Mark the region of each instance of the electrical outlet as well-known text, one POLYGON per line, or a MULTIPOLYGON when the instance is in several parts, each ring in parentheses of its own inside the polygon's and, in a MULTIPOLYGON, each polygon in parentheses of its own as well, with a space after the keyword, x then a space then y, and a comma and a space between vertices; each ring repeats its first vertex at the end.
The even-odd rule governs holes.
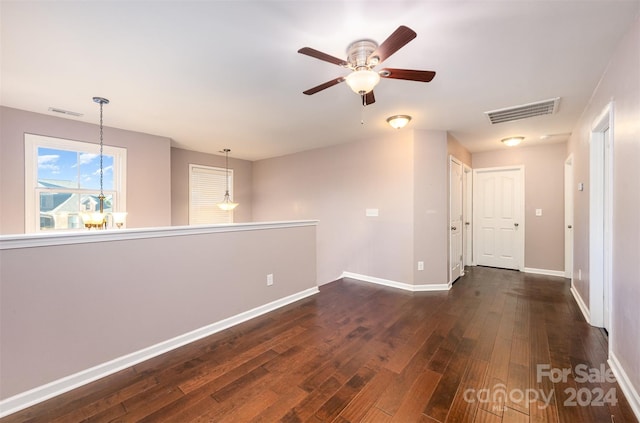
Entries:
POLYGON ((420 271, 424 270, 424 262, 422 261, 418 261, 417 265, 417 269, 420 271))
POLYGON ((274 279, 273 274, 268 274, 267 277, 267 286, 269 286, 273 285, 274 281, 274 279))
POLYGON ((535 209, 535 215, 538 216, 542 216, 542 209, 535 209))

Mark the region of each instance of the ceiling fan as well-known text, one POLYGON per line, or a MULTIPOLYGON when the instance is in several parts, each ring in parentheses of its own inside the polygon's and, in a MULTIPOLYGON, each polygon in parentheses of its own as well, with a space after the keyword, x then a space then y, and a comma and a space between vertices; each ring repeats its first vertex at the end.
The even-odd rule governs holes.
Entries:
POLYGON ((380 45, 369 39, 358 40, 350 44, 347 49, 347 60, 340 59, 309 47, 302 48, 297 52, 315 58, 347 68, 352 71, 349 75, 339 77, 304 91, 304 94, 311 95, 345 81, 353 91, 361 96, 363 107, 375 102, 373 90, 381 78, 399 79, 423 82, 429 82, 436 76, 433 71, 386 68, 375 72, 373 68, 385 60, 416 37, 417 33, 405 26, 400 26, 380 45))

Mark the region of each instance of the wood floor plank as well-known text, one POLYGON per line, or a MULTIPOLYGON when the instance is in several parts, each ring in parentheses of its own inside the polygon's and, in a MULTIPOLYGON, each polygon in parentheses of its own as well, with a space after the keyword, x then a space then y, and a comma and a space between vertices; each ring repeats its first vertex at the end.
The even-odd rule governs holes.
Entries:
POLYGON ((480 395, 486 375, 489 363, 485 361, 472 358, 470 358, 465 373, 451 405, 445 422, 472 422, 475 418, 481 397, 480 395))
POLYGON ((433 394, 441 379, 442 375, 431 370, 425 369, 416 380, 411 389, 412 395, 406 395, 402 403, 392 418, 392 422, 408 422, 417 421, 422 415, 425 408, 433 394))
POLYGON ((433 332, 416 353, 408 365, 404 368, 402 372, 392 379, 384 393, 376 403, 376 407, 390 415, 394 415, 406 395, 410 393, 410 389, 419 375, 425 370, 428 363, 440 344, 443 340, 442 336, 433 332))
POLYGON ((358 422, 364 419, 368 413, 385 391, 388 385, 394 377, 394 373, 384 367, 378 370, 369 383, 367 383, 359 393, 343 410, 340 415, 344 420, 352 422, 358 422))
POLYGON ((617 382, 579 381, 573 373, 560 382, 540 375, 540 368, 555 369, 607 366, 608 341, 605 333, 587 324, 574 300, 566 279, 490 268, 472 267, 446 292, 408 292, 346 278, 320 287, 320 293, 161 355, 107 377, 0 419, 0 423, 153 422, 262 422, 327 422, 342 423, 394 421, 432 423, 453 422, 610 423, 613 415, 616 423, 637 421, 617 382), (567 392, 579 390, 612 389, 617 395, 617 403, 597 405, 567 403, 567 392), (540 394, 532 403, 516 396, 519 391, 544 394, 550 402, 546 403, 540 394), (476 396, 464 396, 471 389, 476 396))
POLYGON ((423 411, 424 414, 439 421, 445 421, 449 412, 466 370, 475 341, 470 339, 464 339, 459 345, 437 386, 432 396, 426 405, 423 411))

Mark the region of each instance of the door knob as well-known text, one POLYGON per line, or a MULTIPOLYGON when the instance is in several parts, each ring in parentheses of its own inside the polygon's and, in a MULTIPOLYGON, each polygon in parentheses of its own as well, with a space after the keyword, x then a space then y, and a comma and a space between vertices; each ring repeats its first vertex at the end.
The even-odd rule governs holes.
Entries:
POLYGON ((457 229, 455 226, 451 226, 451 230, 454 231, 457 229))
POLYGON ((466 226, 470 225, 470 222, 465 222, 465 225, 468 225, 466 226))
POLYGON ((514 223, 514 226, 517 227, 519 226, 519 223, 514 223))
POLYGON ((572 225, 568 225, 567 227, 568 229, 572 229, 572 225))

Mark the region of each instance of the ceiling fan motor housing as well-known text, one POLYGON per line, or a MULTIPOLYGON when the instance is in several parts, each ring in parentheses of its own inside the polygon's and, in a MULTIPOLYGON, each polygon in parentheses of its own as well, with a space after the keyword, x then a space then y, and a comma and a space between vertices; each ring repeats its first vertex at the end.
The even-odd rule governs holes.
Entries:
POLYGON ((374 40, 364 39, 351 43, 347 49, 347 59, 351 68, 355 70, 365 68, 370 69, 378 63, 378 59, 373 57, 369 59, 369 57, 378 47, 378 45, 374 40))

